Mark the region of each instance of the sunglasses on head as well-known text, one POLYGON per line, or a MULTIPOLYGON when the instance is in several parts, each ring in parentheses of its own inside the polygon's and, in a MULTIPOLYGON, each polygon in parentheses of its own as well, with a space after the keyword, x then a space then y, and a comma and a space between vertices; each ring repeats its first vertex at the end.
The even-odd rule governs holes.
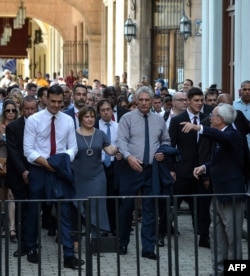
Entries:
POLYGON ((10 113, 11 112, 16 113, 18 111, 15 109, 5 109, 5 112, 10 113))

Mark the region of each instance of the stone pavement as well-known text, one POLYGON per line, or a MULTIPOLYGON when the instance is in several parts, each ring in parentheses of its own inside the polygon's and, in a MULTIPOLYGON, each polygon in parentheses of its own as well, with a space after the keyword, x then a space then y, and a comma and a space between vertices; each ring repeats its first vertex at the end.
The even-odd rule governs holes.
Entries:
MULTIPOLYGON (((97 257, 93 255, 93 276, 98 275, 104 276, 129 275, 133 276, 138 275, 148 276, 161 275, 170 275, 168 269, 168 255, 167 238, 165 238, 165 247, 159 249, 160 258, 159 263, 155 261, 139 257, 139 270, 137 270, 136 253, 135 238, 136 234, 134 230, 131 235, 131 242, 128 248, 128 254, 124 256, 120 256, 120 274, 118 274, 117 267, 117 253, 101 253, 100 262, 100 274, 97 273, 97 257), (159 269, 157 274, 157 264, 159 269)), ((70 269, 66 269, 62 267, 60 273, 58 270, 58 246, 55 242, 55 237, 47 236, 47 231, 42 229, 42 256, 41 273, 38 272, 38 265, 29 263, 27 260, 26 256, 21 258, 21 270, 19 275, 18 272, 18 258, 11 257, 16 248, 16 244, 9 244, 9 275, 13 276, 17 275, 28 276, 40 275, 45 276, 57 276, 55 275, 69 276, 86 275, 85 266, 83 266, 81 273, 70 269)), ((178 251, 179 275, 188 276, 195 276, 195 255, 194 236, 191 219, 190 215, 184 214, 180 214, 178 217, 178 230, 180 231, 180 235, 178 238, 178 251)), ((210 250, 208 249, 198 247, 198 276, 208 276, 211 271, 211 263, 210 250)), ((174 239, 172 236, 171 240, 172 246, 171 250, 173 271, 172 269, 172 275, 175 275, 175 258, 174 239)), ((2 239, 2 269, 0 272, 1 275, 6 275, 5 270, 4 239, 2 239)), ((243 253, 244 259, 247 259, 247 241, 242 239, 243 247, 243 253)), ((85 259, 85 247, 83 244, 82 253, 82 258, 85 259)))

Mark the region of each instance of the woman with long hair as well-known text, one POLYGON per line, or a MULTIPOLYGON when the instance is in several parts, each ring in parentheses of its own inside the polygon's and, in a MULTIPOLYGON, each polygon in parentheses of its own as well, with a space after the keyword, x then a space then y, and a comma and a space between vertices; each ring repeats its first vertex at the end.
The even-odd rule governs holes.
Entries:
MULTIPOLYGON (((8 99, 6 99, 3 104, 2 113, 0 119, 0 157, 3 158, 7 158, 6 138, 5 133, 5 129, 8 124, 14 120, 18 118, 18 111, 16 103, 12 100, 8 99)), ((4 175, 0 175, 0 189, 1 211, 1 217, 6 219, 6 214, 4 213, 4 209, 5 203, 4 205, 4 200, 8 199, 9 200, 15 200, 11 191, 6 185, 5 181, 5 177, 4 175)), ((14 243, 18 242, 17 241, 16 239, 15 218, 15 203, 13 202, 9 202, 8 209, 9 225, 9 229, 10 241, 14 243)), ((3 236, 7 235, 6 234, 5 228, 1 233, 2 237, 3 236)), ((4 169, 3 168, 0 164, 0 169, 4 169)))

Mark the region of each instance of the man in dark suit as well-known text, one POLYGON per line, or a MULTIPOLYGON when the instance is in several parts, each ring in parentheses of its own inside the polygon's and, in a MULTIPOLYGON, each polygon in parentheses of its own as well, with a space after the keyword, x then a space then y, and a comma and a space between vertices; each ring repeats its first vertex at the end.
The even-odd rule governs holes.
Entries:
MULTIPOLYGON (((190 122, 195 123, 199 125, 201 120, 205 118, 204 114, 200 112, 203 102, 204 97, 202 92, 199 88, 193 87, 187 93, 187 110, 172 118, 170 124, 169 128, 169 132, 171 140, 171 145, 178 148, 180 150, 182 158, 180 162, 177 162, 175 170, 176 174, 176 183, 174 184, 174 188, 173 195, 186 195, 195 194, 197 191, 197 181, 193 175, 193 168, 198 165, 198 149, 199 135, 194 131, 187 134, 183 133, 182 129, 181 122, 190 122)), ((185 200, 188 202, 192 215, 193 215, 193 200, 189 197, 185 200)), ((182 198, 178 198, 178 207, 180 205, 182 198)))
MULTIPOLYGON (((37 112, 37 103, 36 99, 32 96, 26 96, 23 101, 23 105, 22 108, 23 112, 23 116, 14 121, 7 125, 6 130, 7 161, 7 167, 6 182, 8 186, 11 190, 14 196, 15 200, 24 200, 28 199, 28 186, 29 164, 24 156, 23 149, 23 136, 24 132, 25 120, 31 115, 37 112)), ((25 242, 24 240, 25 236, 26 216, 28 207, 27 203, 21 203, 20 205, 16 203, 16 210, 15 214, 16 218, 16 226, 19 226, 17 219, 19 211, 19 206, 21 213, 21 243, 19 247, 20 252, 15 251, 13 256, 18 258, 19 252, 22 257, 26 254, 25 242)))
POLYGON ((216 145, 212 155, 211 161, 203 165, 194 168, 194 176, 198 179, 201 174, 209 174, 211 181, 214 194, 223 194, 215 197, 215 205, 211 203, 210 212, 211 219, 210 230, 211 247, 212 253, 213 275, 224 275, 224 260, 242 259, 242 249, 241 238, 243 221, 244 199, 242 195, 245 191, 244 174, 244 153, 243 140, 241 135, 232 125, 237 115, 236 111, 230 104, 221 104, 213 110, 211 117, 211 128, 204 125, 197 126, 186 122, 183 123, 183 132, 187 133, 193 130, 197 131, 201 134, 216 142, 216 145), (232 197, 226 194, 239 194, 233 203, 232 197), (215 235, 218 242, 216 248, 214 248, 214 241, 215 235), (233 220, 233 209, 237 215, 233 220), (217 259, 213 259, 216 251, 217 259))
POLYGON ((79 110, 83 107, 85 106, 87 98, 87 88, 86 86, 81 84, 77 84, 77 85, 73 87, 73 94, 74 106, 66 111, 64 112, 69 115, 73 118, 75 126, 75 130, 76 129, 79 127, 78 114, 79 110))
POLYGON ((117 100, 118 96, 120 96, 114 86, 109 86, 103 89, 103 98, 109 99, 111 103, 112 103, 114 107, 113 109, 113 113, 112 120, 118 123, 119 123, 120 119, 122 116, 123 115, 129 111, 129 110, 126 109, 122 107, 117 105, 117 100))

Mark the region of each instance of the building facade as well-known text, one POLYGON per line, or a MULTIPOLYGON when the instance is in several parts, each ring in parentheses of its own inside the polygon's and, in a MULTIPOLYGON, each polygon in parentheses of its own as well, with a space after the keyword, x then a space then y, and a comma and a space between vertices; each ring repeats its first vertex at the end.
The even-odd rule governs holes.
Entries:
MULTIPOLYGON (((26 16, 29 20, 28 34, 31 38, 31 43, 27 47, 27 58, 19 58, 17 68, 18 74, 33 76, 36 70, 51 74, 56 71, 61 75, 66 75, 69 70, 82 71, 88 75, 90 82, 94 79, 100 79, 102 83, 112 85, 114 76, 127 72, 129 86, 134 87, 138 81, 147 80, 149 84, 153 85, 156 78, 163 78, 170 88, 176 89, 185 78, 191 78, 196 86, 201 82, 203 90, 214 82, 225 92, 236 95, 241 81, 248 79, 249 63, 249 29, 245 19, 250 6, 250 1, 246 0, 237 1, 233 0, 151 0, 145 1, 129 0, 42 0, 37 3, 30 1, 22 3, 26 9, 26 16), (184 42, 180 34, 179 24, 184 13, 191 22, 191 36, 184 42), (129 16, 136 26, 136 37, 128 44, 124 36, 124 24, 129 16), (43 39, 36 44, 36 35, 39 31, 43 39)), ((20 4, 19 0, 14 1, 0 0, 0 24, 4 27, 7 18, 14 17, 20 4)), ((3 47, 9 46, 0 46, 0 58, 3 47)), ((7 55, 6 58, 14 58, 7 55)))

